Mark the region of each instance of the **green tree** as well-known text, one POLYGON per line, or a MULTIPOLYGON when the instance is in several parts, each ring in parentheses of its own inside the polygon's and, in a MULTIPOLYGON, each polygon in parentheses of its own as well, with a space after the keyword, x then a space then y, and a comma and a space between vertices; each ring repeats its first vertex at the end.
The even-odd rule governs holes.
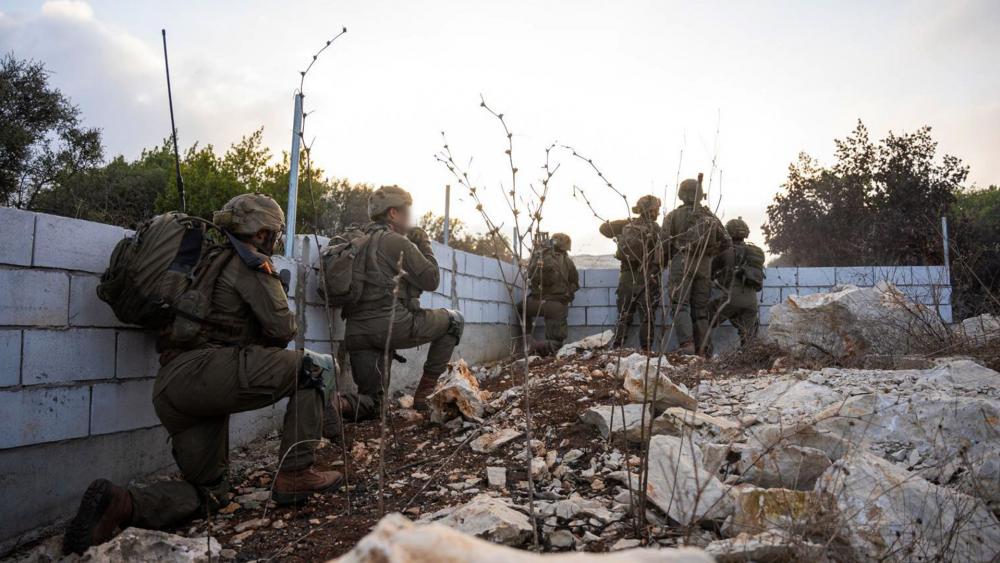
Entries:
POLYGON ((983 189, 972 189, 959 192, 950 216, 952 228, 952 283, 957 319, 989 312, 1000 315, 1000 188, 993 185, 983 189))
POLYGON ((0 204, 33 210, 38 194, 81 172, 97 166, 103 160, 100 130, 81 126, 78 109, 57 89, 48 84, 49 74, 42 63, 14 58, 12 53, 0 58, 0 204))
POLYGON ((789 168, 788 178, 774 201, 767 209, 768 220, 762 229, 771 252, 796 265, 896 265, 942 263, 940 217, 947 213, 969 171, 957 157, 945 155, 940 160, 936 158, 937 143, 931 138, 929 126, 900 136, 892 133, 877 143, 872 142, 864 125, 860 122, 846 139, 836 140, 836 163, 828 169, 804 153, 789 168))

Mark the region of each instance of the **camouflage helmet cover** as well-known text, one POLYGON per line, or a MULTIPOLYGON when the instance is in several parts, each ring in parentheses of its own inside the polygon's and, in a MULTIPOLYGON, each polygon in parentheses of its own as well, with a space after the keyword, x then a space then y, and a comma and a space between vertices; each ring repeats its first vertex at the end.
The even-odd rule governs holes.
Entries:
POLYGON ((405 190, 395 185, 381 187, 369 196, 368 205, 368 214, 370 219, 373 219, 389 209, 407 206, 411 206, 413 201, 411 195, 405 190))
POLYGON ((651 212, 657 212, 661 205, 661 201, 658 197, 651 195, 646 195, 639 198, 632 210, 635 214, 641 214, 651 212))
POLYGON ((281 208, 275 200, 264 194, 255 193, 253 194, 241 194, 234 197, 225 204, 222 209, 213 214, 213 222, 232 233, 237 235, 250 236, 262 230, 281 233, 285 228, 285 217, 281 208))
POLYGON ((562 251, 567 252, 571 249, 571 238, 567 234, 563 233, 555 233, 552 237, 553 246, 557 249, 562 251))
POLYGON ((691 204, 703 199, 703 194, 699 182, 695 179, 688 178, 681 182, 678 191, 678 197, 686 204, 691 204))
POLYGON ((734 219, 727 222, 725 226, 728 233, 734 239, 745 239, 749 234, 749 228, 746 222, 744 222, 741 217, 734 219))

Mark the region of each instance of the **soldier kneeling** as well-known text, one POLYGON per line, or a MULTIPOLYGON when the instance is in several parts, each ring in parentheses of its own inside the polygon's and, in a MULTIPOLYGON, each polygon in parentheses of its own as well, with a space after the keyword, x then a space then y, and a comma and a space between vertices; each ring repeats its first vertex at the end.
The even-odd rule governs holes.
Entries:
POLYGON ((160 481, 144 487, 121 488, 104 479, 95 480, 85 492, 78 511, 64 536, 64 551, 78 553, 110 539, 117 529, 131 526, 160 530, 218 507, 230 487, 227 474, 229 415, 268 406, 288 397, 279 455, 282 456, 271 499, 280 504, 296 502, 339 486, 343 476, 336 471, 322 472, 313 469, 315 444, 320 439, 326 378, 334 367, 327 357, 285 348, 298 330, 281 282, 273 272, 270 259, 275 242, 284 229, 284 214, 274 199, 258 194, 244 194, 231 199, 213 220, 233 236, 216 258, 221 268, 210 293, 211 309, 197 337, 181 347, 171 340, 169 330, 162 331, 157 340, 161 366, 154 385, 153 406, 158 417, 170 436, 173 455, 185 481, 160 481))
POLYGON ((428 234, 411 224, 412 195, 397 186, 382 186, 369 197, 368 208, 370 222, 364 229, 370 236, 362 255, 370 262, 364 265, 367 279, 358 302, 344 308, 346 327, 344 343, 349 353, 353 375, 358 391, 338 397, 345 421, 376 418, 382 398, 382 375, 390 366, 383 366, 391 317, 393 322, 389 347, 390 362, 396 350, 410 348, 430 343, 421 378, 414 394, 414 409, 426 410, 426 398, 434 388, 462 335, 465 320, 456 309, 422 309, 418 301, 422 291, 434 291, 440 283, 440 274, 428 234), (400 259, 403 272, 399 282, 398 299, 393 296, 394 280, 399 272, 400 259))

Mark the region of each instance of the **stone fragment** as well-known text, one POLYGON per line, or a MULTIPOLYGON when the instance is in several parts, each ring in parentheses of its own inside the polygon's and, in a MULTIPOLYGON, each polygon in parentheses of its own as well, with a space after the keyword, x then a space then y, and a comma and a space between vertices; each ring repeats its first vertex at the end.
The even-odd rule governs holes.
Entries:
POLYGON ((433 393, 428 397, 431 421, 440 424, 460 415, 464 418, 474 420, 480 420, 484 414, 485 404, 485 397, 479 387, 479 383, 470 370, 464 360, 459 360, 450 364, 447 371, 440 377, 433 393))
POLYGON ((735 421, 680 407, 669 407, 654 422, 654 434, 667 434, 679 436, 686 436, 694 432, 706 439, 712 440, 719 439, 729 441, 736 439, 740 433, 740 424, 735 421))
POLYGON ((209 551, 213 558, 218 557, 222 549, 218 541, 213 538, 197 537, 187 538, 166 532, 142 529, 132 527, 125 530, 104 544, 94 546, 87 550, 79 560, 84 561, 123 561, 143 563, 158 563, 164 561, 191 563, 209 563, 209 551))
POLYGON ((498 467, 492 466, 487 468, 487 479, 489 486, 502 489, 506 487, 506 481, 507 469, 504 467, 498 467))
POLYGON ((606 347, 613 338, 614 330, 608 330, 601 333, 590 335, 579 340, 563 345, 557 352, 556 357, 560 359, 566 358, 572 355, 585 350, 606 347))
POLYGON ((824 556, 824 546, 793 537, 787 534, 776 531, 766 531, 755 535, 744 533, 730 539, 712 541, 705 547, 705 551, 719 563, 766 562, 805 561, 815 560, 824 556))
POLYGON ((753 485, 743 484, 731 488, 727 491, 733 500, 733 514, 727 519, 722 528, 723 535, 733 537, 743 533, 756 534, 775 529, 787 531, 810 529, 821 516, 824 507, 823 496, 813 491, 803 491, 778 488, 765 489, 753 485))
MULTIPOLYGON (((642 427, 640 423, 642 419, 643 405, 634 403, 618 406, 602 406, 592 407, 584 411, 580 416, 580 421, 593 426, 600 432, 602 437, 606 438, 612 433, 617 436, 624 432, 627 440, 633 443, 640 443, 642 434, 642 427), (615 427, 612 431, 612 422, 615 427)), ((655 418, 653 422, 652 434, 666 433, 661 423, 655 418)), ((652 414, 650 409, 647 405, 646 410, 647 422, 652 414)))
POLYGON ((722 520, 731 510, 731 500, 726 493, 723 484, 702 466, 702 454, 700 449, 688 440, 673 436, 660 435, 651 437, 649 449, 649 471, 647 487, 647 497, 667 515, 683 525, 694 524, 703 520, 722 520))
POLYGON ((515 439, 523 435, 523 431, 518 430, 511 428, 505 428, 498 431, 481 435, 470 442, 470 448, 474 451, 481 453, 491 453, 515 439))
POLYGON ((479 537, 497 543, 515 546, 522 545, 531 538, 532 528, 528 517, 499 500, 485 495, 478 495, 467 503, 457 508, 438 522, 461 532, 479 537))
POLYGON ((635 353, 622 359, 620 366, 611 365, 608 369, 617 369, 618 376, 623 378, 623 387, 629 394, 629 400, 637 403, 652 402, 658 414, 667 408, 675 406, 695 411, 698 403, 696 399, 690 395, 684 386, 674 384, 665 373, 671 366, 665 361, 635 353))
POLYGON ((812 490, 817 480, 831 464, 830 458, 821 450, 803 446, 779 444, 765 450, 748 450, 742 452, 737 467, 745 482, 767 488, 778 487, 800 490, 812 490))
POLYGON ((589 554, 572 552, 560 554, 539 554, 494 544, 439 524, 417 525, 398 514, 390 514, 383 518, 370 533, 359 541, 352 550, 334 561, 341 563, 381 563, 397 561, 407 561, 415 563, 445 561, 452 563, 508 562, 513 563, 711 563, 713 559, 702 550, 689 548, 679 549, 630 549, 607 554, 589 554))

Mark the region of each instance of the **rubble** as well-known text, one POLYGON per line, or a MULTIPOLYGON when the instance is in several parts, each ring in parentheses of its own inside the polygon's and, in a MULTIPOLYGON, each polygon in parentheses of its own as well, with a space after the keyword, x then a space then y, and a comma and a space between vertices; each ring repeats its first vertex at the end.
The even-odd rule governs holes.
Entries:
POLYGON ((984 314, 975 317, 971 317, 964 320, 956 327, 955 334, 966 343, 973 346, 980 346, 989 344, 1000 339, 1000 319, 996 316, 988 314, 984 314))
POLYGON ((459 415, 467 419, 480 420, 484 413, 486 399, 479 387, 478 381, 469 369, 464 360, 459 360, 449 365, 448 370, 439 378, 436 388, 428 398, 428 402, 430 406, 430 418, 432 422, 443 423, 459 415))
POLYGON ((601 333, 590 335, 574 342, 563 345, 556 353, 556 357, 560 359, 565 359, 583 351, 597 349, 605 347, 610 343, 614 335, 614 330, 608 330, 601 333))
POLYGON ((217 558, 223 548, 214 538, 196 537, 188 538, 166 532, 142 529, 133 527, 125 530, 106 543, 89 548, 80 558, 80 562, 125 561, 143 563, 159 563, 163 561, 198 563, 210 563, 210 557, 217 558))
POLYGON ((523 431, 511 428, 505 428, 498 431, 480 435, 471 442, 470 446, 473 451, 484 453, 490 453, 523 435, 523 431))
POLYGON ((771 308, 767 337, 777 345, 795 355, 822 359, 856 357, 868 354, 906 354, 917 350, 927 337, 939 337, 947 333, 935 311, 913 301, 891 284, 881 280, 875 286, 862 288, 852 285, 836 286, 831 292, 805 295, 791 295, 782 303, 771 308))
MULTIPOLYGON (((644 405, 632 403, 616 407, 612 406, 599 406, 589 408, 580 415, 581 422, 594 426, 603 437, 607 438, 611 435, 619 435, 623 433, 628 442, 639 443, 643 434, 642 421, 644 405)), ((658 418, 653 420, 652 435, 667 433, 669 422, 663 423, 658 418)), ((645 423, 647 427, 649 418, 653 416, 650 407, 645 407, 646 416, 645 423)))
POLYGON ((507 504, 495 498, 480 494, 467 503, 452 510, 449 514, 437 522, 464 533, 486 539, 492 542, 514 546, 522 545, 532 537, 532 529, 528 516, 512 508, 507 504))
POLYGON ((816 481, 831 464, 830 458, 820 449, 788 444, 778 444, 763 450, 752 449, 741 452, 737 468, 744 482, 764 487, 789 488, 799 490, 812 490, 816 481))
POLYGON ((650 500, 674 520, 683 524, 692 524, 705 520, 722 520, 731 509, 731 501, 722 483, 713 475, 709 474, 702 464, 702 452, 691 441, 674 436, 652 436, 649 447, 649 470, 647 493, 650 500))
POLYGON ((766 531, 755 535, 743 533, 732 539, 718 540, 711 542, 706 546, 705 551, 715 558, 716 563, 805 561, 823 557, 824 546, 796 538, 788 534, 772 531, 766 531))
POLYGON ((776 488, 763 488, 748 484, 731 487, 728 492, 733 500, 733 513, 725 522, 722 528, 722 533, 730 538, 744 533, 757 534, 774 529, 801 532, 814 525, 823 512, 825 497, 813 491, 804 491, 776 488))
POLYGON ((665 373, 671 366, 665 359, 651 358, 638 353, 633 354, 621 359, 620 364, 613 362, 609 363, 607 369, 608 373, 615 374, 622 379, 624 388, 629 394, 629 400, 633 402, 652 402, 657 412, 661 412, 667 408, 676 406, 691 410, 697 409, 698 401, 690 395, 686 387, 674 384, 665 373))

